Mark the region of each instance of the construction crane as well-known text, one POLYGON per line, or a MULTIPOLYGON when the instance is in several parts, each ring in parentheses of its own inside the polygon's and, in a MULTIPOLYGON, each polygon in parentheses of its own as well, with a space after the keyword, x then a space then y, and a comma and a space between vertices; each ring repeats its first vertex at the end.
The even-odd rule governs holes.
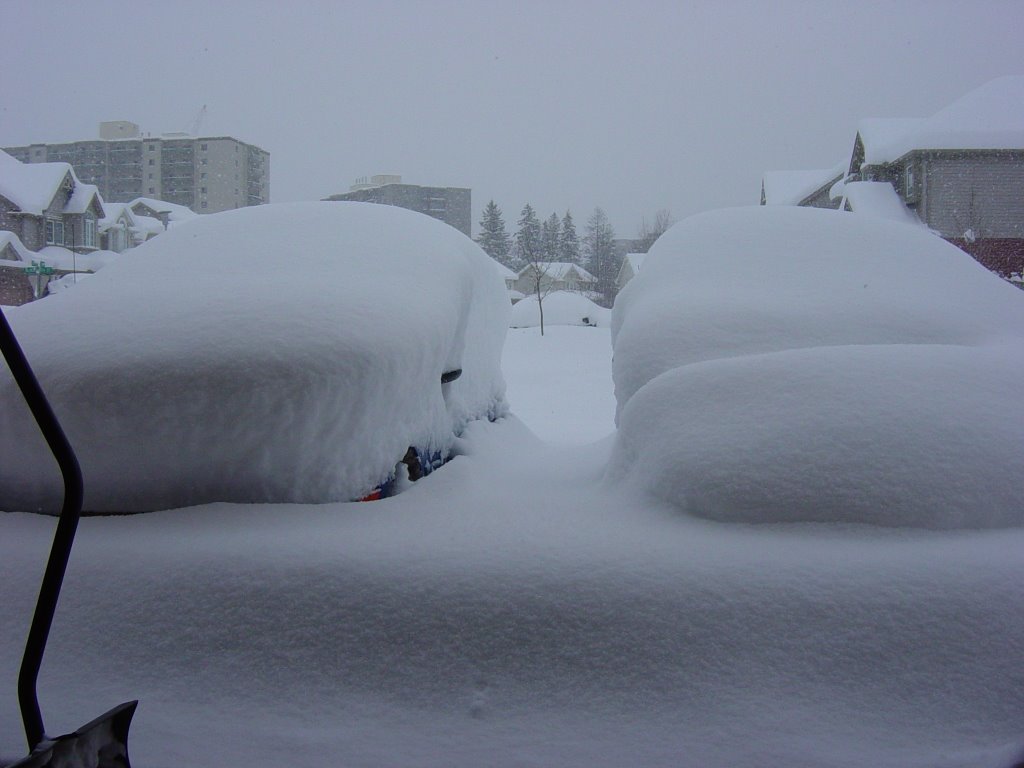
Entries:
POLYGON ((190 129, 187 129, 185 132, 194 137, 198 135, 206 116, 207 110, 207 106, 204 104, 198 112, 194 120, 191 125, 190 129))

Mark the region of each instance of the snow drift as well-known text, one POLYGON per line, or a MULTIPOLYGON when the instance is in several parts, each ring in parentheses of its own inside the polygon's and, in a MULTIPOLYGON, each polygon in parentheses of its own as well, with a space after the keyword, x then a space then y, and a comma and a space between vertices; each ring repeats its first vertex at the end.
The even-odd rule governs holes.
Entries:
POLYGON ((1009 526, 1024 523, 1016 481, 1024 468, 1024 422, 1016 393, 1024 372, 1024 296, 961 251, 919 228, 837 212, 795 208, 757 208, 717 211, 689 218, 658 240, 639 275, 621 293, 611 316, 619 433, 608 476, 640 486, 696 515, 731 521, 836 521, 936 528, 1009 526))
MULTIPOLYGON (((567 325, 608 327, 609 310, 601 307, 585 296, 570 291, 555 291, 543 298, 544 325, 567 325)), ((540 306, 535 295, 530 295, 513 305, 509 327, 517 328, 536 327, 540 325, 540 306)))
MULTIPOLYGON (((70 292, 14 311, 9 319, 83 464, 86 509, 97 512, 154 510, 214 501, 311 503, 358 498, 386 479, 409 446, 444 454, 468 420, 501 413, 505 406, 499 359, 509 311, 503 283, 482 250, 458 231, 429 217, 392 207, 355 203, 304 203, 242 209, 190 220, 134 250, 70 292), (441 374, 458 369, 462 377, 442 386, 441 374)), ((57 510, 61 496, 60 477, 7 370, 0 379, 0 509, 57 510)))

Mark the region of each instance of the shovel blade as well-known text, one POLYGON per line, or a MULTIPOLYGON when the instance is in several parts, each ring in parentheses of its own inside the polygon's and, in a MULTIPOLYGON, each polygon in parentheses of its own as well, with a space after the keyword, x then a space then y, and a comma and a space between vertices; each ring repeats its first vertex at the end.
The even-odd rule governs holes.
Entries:
POLYGON ((7 768, 130 768, 127 747, 128 730, 138 702, 130 701, 116 707, 71 733, 53 738, 46 738, 32 750, 29 756, 15 763, 7 768))

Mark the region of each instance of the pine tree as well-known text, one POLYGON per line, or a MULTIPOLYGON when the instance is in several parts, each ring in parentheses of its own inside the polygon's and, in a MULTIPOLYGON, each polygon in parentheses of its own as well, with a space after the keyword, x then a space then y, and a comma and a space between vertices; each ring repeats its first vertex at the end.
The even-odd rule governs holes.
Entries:
POLYGON ((508 235, 500 208, 491 200, 484 209, 480 223, 480 233, 477 238, 477 242, 486 253, 499 262, 507 266, 510 262, 510 239, 508 235))
POLYGON ((618 267, 614 244, 615 233, 604 211, 598 206, 588 220, 584 242, 586 257, 586 269, 598 279, 597 290, 602 294, 605 306, 610 306, 614 300, 615 290, 615 283, 618 267))
POLYGON ((536 263, 542 261, 541 254, 542 239, 541 226, 532 207, 528 202, 522 210, 515 236, 517 263, 513 268, 520 269, 526 264, 536 263))
POLYGON ((543 260, 550 262, 559 262, 560 221, 556 213, 552 213, 550 217, 543 222, 541 235, 543 260))
POLYGON ((562 220, 559 242, 559 256, 558 261, 580 264, 580 245, 573 219, 568 209, 562 220))

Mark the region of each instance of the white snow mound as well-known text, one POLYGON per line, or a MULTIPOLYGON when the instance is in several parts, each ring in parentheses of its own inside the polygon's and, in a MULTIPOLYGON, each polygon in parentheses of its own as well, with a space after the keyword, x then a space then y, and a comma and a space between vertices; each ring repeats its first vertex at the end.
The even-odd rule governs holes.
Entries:
MULTIPOLYGON (((566 291, 556 291, 545 296, 542 302, 545 326, 551 325, 608 327, 610 313, 608 309, 601 307, 582 294, 566 291)), ((539 327, 540 323, 540 305, 535 294, 527 296, 513 306, 509 327, 518 328, 539 327)))
POLYGON ((1024 422, 1017 394, 1024 370, 1024 296, 959 250, 919 228, 835 211, 761 207, 710 212, 683 221, 658 240, 640 273, 621 293, 611 316, 619 432, 607 476, 640 486, 696 515, 732 522, 829 521, 937 528, 1012 526, 1024 523, 1016 481, 1024 470, 1024 422))
MULTIPOLYGON (((498 415, 505 410, 500 360, 509 309, 503 282, 482 250, 458 231, 434 219, 398 208, 359 203, 324 202, 261 206, 196 218, 142 245, 69 292, 28 306, 9 319, 80 459, 85 481, 85 506, 88 511, 144 511, 217 501, 313 503, 358 498, 388 478, 408 447, 444 455, 469 419, 498 415), (460 379, 441 385, 442 372, 463 369, 460 379)), ((62 496, 60 477, 6 368, 0 376, 0 510, 57 510, 62 496)))

